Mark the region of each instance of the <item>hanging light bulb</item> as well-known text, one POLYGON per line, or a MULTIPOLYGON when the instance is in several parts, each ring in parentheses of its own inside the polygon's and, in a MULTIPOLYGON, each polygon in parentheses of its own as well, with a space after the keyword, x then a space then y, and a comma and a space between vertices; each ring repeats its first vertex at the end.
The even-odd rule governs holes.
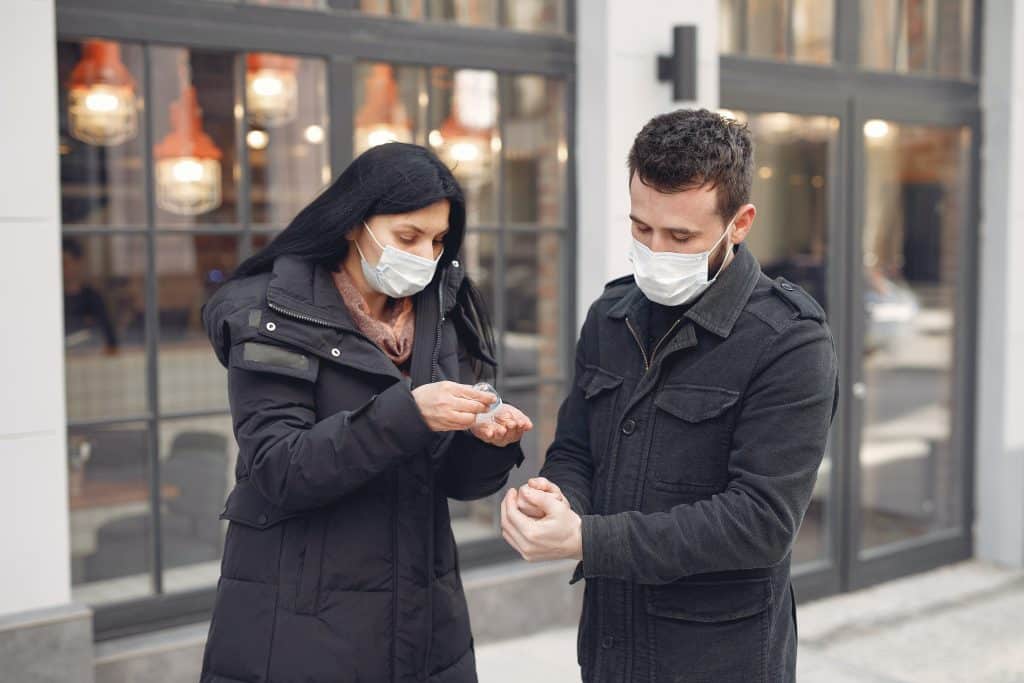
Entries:
POLYGON ((298 62, 297 58, 268 53, 249 53, 247 57, 246 92, 246 104, 250 123, 259 127, 278 127, 295 119, 297 112, 298 89, 296 73, 298 62))
POLYGON ((501 148, 501 140, 493 134, 497 118, 496 101, 496 75, 491 71, 461 70, 455 73, 453 98, 451 112, 440 128, 433 142, 437 142, 442 157, 461 181, 473 183, 483 180, 493 163, 494 158, 501 148))
POLYGON ((198 105, 194 86, 188 85, 183 89, 180 99, 171 105, 171 131, 154 149, 157 205, 165 210, 181 215, 193 216, 208 212, 220 206, 222 202, 221 175, 221 151, 202 129, 201 111, 198 105))
POLYGON ((355 151, 357 155, 372 147, 389 142, 412 142, 412 133, 407 112, 398 95, 398 91, 393 69, 389 64, 373 64, 366 80, 364 102, 355 116, 355 151))
POLYGON ((68 114, 70 134, 85 143, 100 146, 114 146, 136 137, 138 116, 136 102, 135 81, 121 60, 119 44, 111 41, 89 40, 84 43, 82 57, 71 72, 68 83, 68 114))

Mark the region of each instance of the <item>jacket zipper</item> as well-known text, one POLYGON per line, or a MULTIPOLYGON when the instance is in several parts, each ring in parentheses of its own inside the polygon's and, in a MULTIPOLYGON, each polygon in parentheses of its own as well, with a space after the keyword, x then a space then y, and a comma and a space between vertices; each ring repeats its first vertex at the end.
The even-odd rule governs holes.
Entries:
POLYGON ((434 347, 432 352, 431 369, 431 381, 437 381, 439 373, 438 363, 439 359, 440 345, 444 322, 446 318, 444 310, 444 290, 447 278, 447 270, 443 270, 438 288, 439 315, 435 333, 434 347))
POLYGON ((658 342, 655 347, 649 359, 638 335, 629 319, 626 317, 625 322, 640 350, 643 357, 645 375, 650 369, 650 367, 656 357, 657 353, 661 346, 672 334, 681 322, 681 318, 674 322, 667 332, 658 342))
POLYGON ((336 328, 337 326, 331 323, 286 309, 268 300, 268 307, 287 316, 300 320, 313 323, 322 326, 330 328, 336 328))
MULTIPOLYGON (((429 537, 427 570, 428 582, 426 615, 428 613, 426 647, 424 665, 424 677, 430 677, 430 658, 432 651, 433 627, 433 583, 434 559, 435 531, 435 516, 433 470, 432 465, 435 454, 431 453, 428 463, 428 503, 429 507, 428 520, 428 533, 429 537)), ((431 360, 431 382, 437 381, 439 377, 439 356, 441 339, 445 320, 444 305, 444 291, 448 272, 446 268, 442 273, 438 286, 438 321, 435 331, 434 345, 431 360)))

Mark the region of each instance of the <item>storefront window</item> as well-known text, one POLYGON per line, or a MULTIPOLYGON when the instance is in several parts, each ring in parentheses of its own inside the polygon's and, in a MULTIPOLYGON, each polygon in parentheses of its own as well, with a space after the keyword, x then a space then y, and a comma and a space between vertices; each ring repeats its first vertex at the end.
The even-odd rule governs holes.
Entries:
MULTIPOLYGON (((354 155, 389 141, 407 141, 430 147, 453 171, 466 193, 468 228, 460 258, 483 295, 494 324, 501 368, 494 379, 505 398, 531 414, 537 429, 524 441, 528 462, 513 475, 522 480, 538 472, 565 387, 571 255, 567 196, 567 66, 559 77, 504 73, 465 65, 465 58, 440 60, 463 67, 354 61, 342 54, 296 55, 232 45, 232 34, 205 46, 175 39, 173 27, 158 44, 63 36, 58 45, 69 488, 72 587, 75 597, 120 624, 122 600, 212 589, 216 585, 226 524, 218 518, 233 483, 237 454, 226 390, 226 373, 210 350, 201 308, 247 256, 267 245, 332 179, 350 146, 354 155), (349 92, 329 91, 328 84, 352 83, 349 92)), ((301 24, 309 19, 281 9, 359 10, 399 18, 525 31, 565 32, 565 1, 403 0, 334 3, 323 0, 216 0, 234 5, 231 12, 301 24), (274 11, 244 9, 256 4, 272 6, 274 11)), ((496 499, 451 504, 459 543, 486 542, 477 548, 482 559, 501 545, 496 499)), ((403 35, 410 27, 383 20, 377 30, 403 35)), ((530 38, 494 31, 495 41, 513 45, 530 38)), ((548 36, 538 50, 561 53, 548 36)), ((154 10, 154 23, 175 19, 154 10)))
MULTIPOLYGON (((831 181, 830 170, 838 152, 840 121, 835 117, 798 115, 784 112, 758 113, 723 111, 726 116, 748 123, 753 137, 756 153, 752 202, 757 208, 757 218, 746 242, 769 277, 783 277, 803 287, 827 310, 828 300, 829 185, 831 181)), ((827 453, 822 463, 809 507, 793 549, 793 560, 796 564, 827 559, 831 508, 831 486, 836 470, 831 453, 827 453)))
POLYGON ((235 456, 226 392, 226 374, 211 352, 201 317, 202 304, 231 276, 242 254, 262 238, 253 229, 278 230, 330 180, 324 61, 278 54, 213 52, 166 46, 137 46, 89 40, 58 44, 61 97, 64 308, 73 586, 77 598, 94 605, 149 594, 162 582, 162 592, 209 586, 215 581, 222 529, 218 516, 231 482, 235 456), (152 160, 153 194, 146 195, 146 158, 152 160), (160 502, 154 506, 152 482, 160 475, 160 502), (160 509, 161 539, 155 538, 155 506, 160 509), (148 49, 149 72, 142 67, 148 49))
POLYGON ((954 78, 969 78, 972 74, 972 35, 974 28, 974 2, 970 0, 861 0, 861 26, 860 43, 861 65, 870 69, 908 73, 925 73, 954 78))
POLYGON ((724 54, 734 54, 764 59, 825 64, 832 62, 833 44, 834 0, 720 0, 719 5, 719 29, 720 51, 724 54))

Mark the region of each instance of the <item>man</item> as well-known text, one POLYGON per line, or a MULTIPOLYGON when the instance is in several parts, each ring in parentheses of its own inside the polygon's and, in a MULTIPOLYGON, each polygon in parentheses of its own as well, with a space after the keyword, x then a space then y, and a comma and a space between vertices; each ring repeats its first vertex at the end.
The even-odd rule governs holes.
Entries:
POLYGON ((502 505, 502 534, 527 560, 579 559, 572 582, 587 579, 577 648, 584 681, 596 683, 694 681, 721 683, 794 681, 797 643, 795 601, 790 582, 790 550, 808 504, 835 410, 837 375, 834 347, 822 308, 807 294, 787 281, 767 278, 744 243, 757 213, 751 202, 752 144, 747 127, 705 110, 682 110, 653 118, 637 136, 629 155, 633 275, 612 281, 589 311, 577 348, 574 384, 559 413, 558 429, 539 477, 507 493, 502 505))

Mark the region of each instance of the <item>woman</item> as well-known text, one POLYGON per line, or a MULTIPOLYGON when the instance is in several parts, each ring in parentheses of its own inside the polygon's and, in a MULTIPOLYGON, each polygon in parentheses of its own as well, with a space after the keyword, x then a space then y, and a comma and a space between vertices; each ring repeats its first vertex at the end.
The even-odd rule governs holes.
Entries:
POLYGON ((492 360, 493 338, 479 295, 456 259, 465 233, 465 206, 459 186, 449 170, 428 149, 391 142, 362 154, 269 245, 245 262, 204 308, 204 321, 218 358, 228 369, 229 398, 239 451, 235 485, 221 517, 230 520, 201 679, 204 683, 313 681, 378 683, 412 681, 447 683, 476 681, 473 644, 446 499, 474 500, 497 492, 523 457, 518 440, 533 424, 513 406, 503 406, 491 422, 477 420, 494 398, 469 386, 492 360))

